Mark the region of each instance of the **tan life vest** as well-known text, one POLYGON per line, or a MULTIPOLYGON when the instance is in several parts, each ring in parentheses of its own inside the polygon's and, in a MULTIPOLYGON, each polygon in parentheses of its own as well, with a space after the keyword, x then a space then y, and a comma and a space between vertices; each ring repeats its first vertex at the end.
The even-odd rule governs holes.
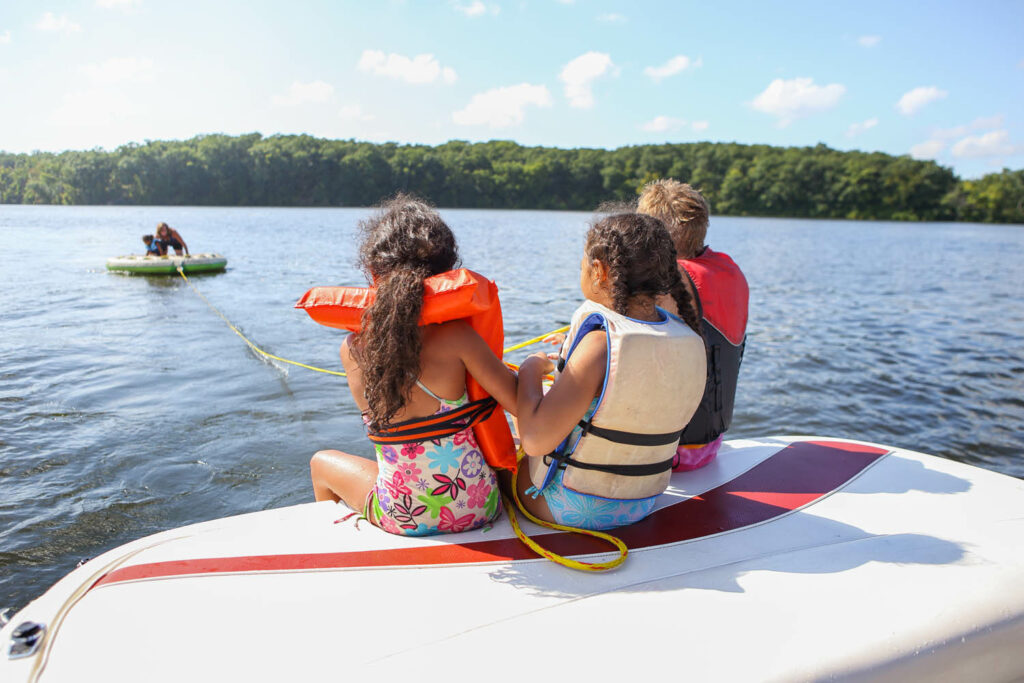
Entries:
POLYGON ((608 346, 605 380, 595 411, 589 421, 581 421, 582 434, 577 430, 550 456, 529 459, 531 480, 542 490, 553 478, 559 466, 566 468, 562 483, 567 488, 580 493, 606 498, 628 500, 657 496, 666 489, 680 435, 700 403, 706 380, 706 353, 703 339, 680 320, 659 309, 663 319, 659 322, 640 321, 617 313, 600 304, 588 300, 576 310, 560 355, 559 366, 560 371, 583 336, 597 328, 607 331, 608 346))

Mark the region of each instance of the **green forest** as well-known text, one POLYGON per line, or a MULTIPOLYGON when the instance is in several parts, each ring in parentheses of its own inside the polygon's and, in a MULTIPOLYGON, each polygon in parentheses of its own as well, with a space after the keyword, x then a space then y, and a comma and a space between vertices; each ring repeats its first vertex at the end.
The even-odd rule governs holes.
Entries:
POLYGON ((802 148, 728 143, 697 143, 632 146, 611 150, 526 147, 506 140, 483 143, 452 141, 438 146, 385 144, 315 138, 309 135, 205 135, 182 141, 149 141, 116 149, 23 154, 0 153, 0 203, 247 206, 371 206, 399 190, 413 192, 442 207, 592 210, 605 201, 632 201, 645 183, 664 176, 694 184, 710 200, 714 213, 726 215, 899 220, 950 220, 1024 223, 1024 170, 1005 170, 973 180, 961 180, 951 170, 936 163, 876 152, 838 151, 823 145, 802 148))

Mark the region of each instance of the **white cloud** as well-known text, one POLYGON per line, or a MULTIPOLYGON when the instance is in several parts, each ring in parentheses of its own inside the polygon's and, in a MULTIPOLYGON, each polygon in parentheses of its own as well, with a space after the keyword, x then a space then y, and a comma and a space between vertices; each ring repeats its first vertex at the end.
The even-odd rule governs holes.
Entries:
POLYGON ((411 58, 393 53, 387 54, 379 50, 364 50, 357 65, 359 70, 377 75, 404 81, 408 83, 417 84, 433 83, 439 79, 448 84, 454 83, 457 79, 456 71, 449 67, 442 67, 435 57, 431 54, 421 54, 411 58))
POLYGON ((790 80, 776 79, 771 82, 768 87, 753 100, 751 104, 756 110, 778 117, 780 127, 788 126, 794 120, 813 113, 833 108, 845 92, 845 86, 835 83, 824 86, 815 85, 812 78, 795 78, 790 80))
POLYGON ((51 121, 63 127, 84 128, 101 128, 108 129, 111 125, 131 119, 140 113, 139 100, 117 89, 103 88, 90 88, 64 95, 61 103, 51 115, 51 121))
POLYGON ((463 3, 455 1, 451 3, 453 8, 469 17, 474 17, 481 16, 489 12, 495 15, 500 13, 500 6, 496 4, 492 4, 488 5, 480 0, 470 0, 469 2, 463 3))
POLYGON ((1003 126, 1004 122, 1004 118, 1002 114, 998 114, 990 117, 978 117, 970 124, 971 130, 983 130, 999 128, 1003 126))
POLYGON ((882 40, 881 36, 875 35, 864 35, 859 37, 857 41, 860 46, 867 48, 871 48, 877 46, 882 40))
MULTIPOLYGON (((667 116, 656 116, 655 118, 641 125, 641 129, 648 132, 661 132, 674 131, 686 126, 688 122, 686 120, 667 116)), ((702 131, 708 129, 709 123, 705 120, 695 121, 689 123, 690 128, 695 131, 702 131)))
POLYGON ((40 20, 35 25, 37 29, 48 32, 57 32, 67 35, 81 31, 81 26, 71 21, 66 14, 56 15, 52 12, 46 12, 40 20))
POLYGON ((874 127, 879 123, 878 119, 873 117, 862 122, 851 124, 846 133, 846 136, 852 138, 874 127))
POLYGON ((696 68, 702 66, 702 61, 699 57, 696 61, 691 62, 690 57, 683 55, 677 55, 668 60, 665 64, 657 67, 649 66, 644 69, 644 73, 656 82, 679 73, 691 67, 696 68))
POLYGON ((680 128, 687 123, 685 120, 666 116, 656 116, 655 118, 641 125, 641 129, 650 132, 663 132, 680 128))
POLYGON ((607 23, 621 23, 626 21, 626 17, 624 15, 617 13, 606 13, 597 16, 596 19, 597 21, 607 23))
POLYGON ((12 35, 10 30, 6 30, 3 34, 0 34, 0 44, 7 44, 11 43, 12 35))
POLYGON ((1008 137, 1005 130, 992 130, 1003 126, 1004 118, 1002 114, 986 117, 978 117, 968 125, 960 125, 949 128, 939 128, 933 129, 929 140, 912 147, 910 153, 914 158, 933 159, 944 149, 949 141, 958 138, 963 138, 953 146, 951 150, 954 156, 961 158, 968 157, 995 157, 1019 151, 1008 143, 1008 137), (990 131, 982 136, 966 137, 971 131, 990 131))
POLYGON ((107 9, 131 9, 141 5, 141 0, 96 0, 96 6, 107 9))
POLYGON ((485 4, 479 0, 474 0, 471 2, 466 4, 454 3, 454 8, 467 16, 479 16, 484 14, 487 12, 487 8, 485 4))
POLYGON ((371 121, 375 118, 373 116, 363 111, 361 106, 357 104, 345 105, 339 111, 339 115, 342 119, 350 121, 371 121))
POLYGON ((291 107, 306 104, 324 103, 332 98, 334 91, 333 86, 322 81, 314 81, 306 83, 295 81, 289 88, 285 94, 273 96, 272 101, 274 105, 291 107))
POLYGON ((933 140, 947 140, 967 135, 970 131, 970 127, 966 125, 961 125, 950 128, 943 129, 939 128, 933 130, 931 136, 933 140))
POLYGON ((153 64, 151 60, 144 58, 127 57, 129 58, 112 58, 98 64, 87 64, 80 67, 80 71, 96 85, 108 85, 127 82, 149 80, 152 76, 152 70, 153 64))
POLYGON ((1004 130, 995 130, 979 136, 968 136, 954 144, 951 149, 953 156, 959 158, 979 158, 1003 156, 1013 154, 1019 150, 1010 143, 1008 132, 1004 130))
POLYGON ((548 107, 552 104, 551 95, 546 86, 523 83, 517 85, 496 88, 474 95, 468 105, 463 109, 453 113, 452 120, 459 125, 485 125, 491 128, 502 128, 520 124, 524 121, 524 111, 527 106, 548 107))
POLYGON ((931 139, 948 140, 965 136, 972 131, 997 129, 1002 127, 1004 122, 1004 118, 1001 114, 988 117, 978 117, 968 125, 960 125, 950 128, 943 129, 939 128, 932 130, 931 139))
POLYGON ((559 77, 564 84, 565 95, 569 100, 570 106, 578 108, 592 108, 594 101, 591 86, 594 80, 615 70, 614 66, 609 55, 592 51, 584 54, 570 61, 562 70, 559 77))
POLYGON ((912 89, 904 94, 897 103, 896 107, 904 115, 912 115, 931 102, 947 97, 948 92, 940 89, 934 86, 923 86, 912 89))
POLYGON ((940 140, 932 139, 912 146, 910 150, 910 155, 916 159, 934 159, 942 152, 945 147, 945 143, 940 140))

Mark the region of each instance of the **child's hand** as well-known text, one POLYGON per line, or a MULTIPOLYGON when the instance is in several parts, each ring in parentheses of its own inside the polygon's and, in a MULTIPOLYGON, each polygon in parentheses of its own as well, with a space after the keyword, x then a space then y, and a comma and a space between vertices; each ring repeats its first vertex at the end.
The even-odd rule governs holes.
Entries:
POLYGON ((549 343, 555 345, 561 346, 564 342, 566 337, 565 333, 554 333, 542 339, 542 343, 549 343))
POLYGON ((525 367, 527 363, 537 366, 541 374, 547 374, 555 369, 555 361, 557 358, 557 354, 548 354, 544 352, 537 352, 527 357, 520 368, 525 367))

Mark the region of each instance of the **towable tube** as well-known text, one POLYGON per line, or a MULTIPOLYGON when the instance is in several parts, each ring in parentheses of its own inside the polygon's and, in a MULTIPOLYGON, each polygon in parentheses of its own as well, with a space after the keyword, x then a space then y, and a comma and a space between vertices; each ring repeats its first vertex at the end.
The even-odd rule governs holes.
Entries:
MULTIPOLYGON (((494 282, 468 269, 457 269, 424 279, 425 294, 419 324, 425 325, 465 319, 484 340, 497 357, 501 358, 504 341, 502 316, 497 287, 494 282)), ((374 303, 376 291, 373 287, 314 287, 304 294, 294 307, 304 309, 314 321, 322 325, 357 332, 361 329, 363 312, 374 303)), ((487 462, 494 468, 516 470, 515 448, 509 427, 503 411, 496 411, 489 417, 473 426, 474 433, 487 462)), ((490 396, 467 372, 466 381, 470 401, 476 401, 490 396)))

